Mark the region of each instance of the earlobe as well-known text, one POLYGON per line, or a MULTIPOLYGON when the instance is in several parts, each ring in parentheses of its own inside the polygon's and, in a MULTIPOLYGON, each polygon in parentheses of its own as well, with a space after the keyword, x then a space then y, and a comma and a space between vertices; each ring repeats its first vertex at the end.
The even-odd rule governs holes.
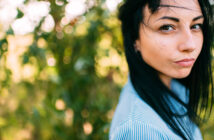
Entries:
POLYGON ((140 46, 139 48, 140 44, 139 40, 136 40, 134 46, 134 48, 136 52, 139 51, 140 51, 140 46))

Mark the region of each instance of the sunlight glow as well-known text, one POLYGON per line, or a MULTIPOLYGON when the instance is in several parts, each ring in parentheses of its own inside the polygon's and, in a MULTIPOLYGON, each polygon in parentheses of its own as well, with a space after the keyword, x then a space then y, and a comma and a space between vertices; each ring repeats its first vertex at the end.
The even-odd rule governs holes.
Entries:
POLYGON ((65 16, 63 17, 61 22, 62 26, 65 26, 66 25, 73 20, 87 12, 89 9, 95 5, 95 0, 67 0, 68 2, 68 3, 65 7, 65 16))
POLYGON ((111 11, 112 12, 116 10, 119 3, 123 1, 121 0, 106 0, 106 5, 110 12, 111 11))
POLYGON ((22 129, 21 131, 20 129, 17 133, 16 138, 16 140, 18 140, 31 139, 32 138, 32 134, 30 130, 26 129, 22 129))
POLYGON ((70 2, 66 5, 65 10, 66 13, 65 14, 67 19, 72 20, 78 16, 82 15, 85 11, 86 13, 86 7, 85 0, 74 0, 70 2))
POLYGON ((11 70, 12 74, 12 80, 15 82, 19 82, 21 80, 22 76, 23 75, 19 73, 22 73, 22 67, 20 62, 20 58, 27 49, 29 45, 31 45, 33 41, 33 37, 32 35, 18 36, 13 36, 11 35, 7 37, 8 43, 9 43, 8 48, 7 55, 6 66, 11 70))
POLYGON ((23 4, 25 0, 1 0, 0 3, 0 5, 9 5, 13 7, 17 7, 23 4))
POLYGON ((48 58, 47 62, 49 66, 55 66, 56 60, 52 57, 50 58, 48 58))
POLYGON ((55 0, 56 5, 61 6, 64 4, 64 1, 59 0, 55 0))
POLYGON ((87 135, 91 134, 93 130, 93 125, 92 127, 91 123, 87 122, 83 124, 84 133, 87 135))
POLYGON ((53 18, 52 15, 49 14, 45 19, 44 22, 43 22, 41 27, 42 31, 46 32, 50 32, 54 29, 55 23, 53 18))
POLYGON ((2 27, 0 30, 6 31, 7 29, 8 31, 9 26, 14 20, 16 17, 18 13, 16 9, 13 7, 9 6, 5 6, 5 7, 2 8, 1 6, 0 11, 0 24, 2 27))
POLYGON ((40 22, 41 18, 42 18, 48 15, 48 14, 50 10, 50 4, 49 2, 39 1, 34 1, 36 2, 32 2, 27 5, 25 6, 27 7, 23 7, 23 10, 26 15, 30 20, 38 23, 39 20, 40 22))
POLYGON ((59 110, 64 110, 66 106, 65 103, 62 99, 58 99, 55 104, 56 109, 59 110))
POLYGON ((33 32, 35 27, 31 21, 26 17, 25 17, 18 19, 13 22, 12 27, 13 30, 16 35, 25 35, 27 33, 33 32))
POLYGON ((12 112, 16 111, 19 105, 18 99, 17 101, 15 98, 12 98, 7 101, 7 106, 9 111, 12 112))
POLYGON ((8 31, 9 26, 15 19, 18 13, 17 10, 17 8, 23 4, 24 0, 0 0, 0 24, 2 27, 0 30, 6 31, 7 29, 8 31))
POLYGON ((32 32, 35 28, 35 27, 39 25, 40 21, 47 16, 46 22, 49 22, 50 24, 48 28, 47 25, 43 25, 43 31, 45 26, 45 32, 46 30, 48 31, 52 30, 53 26, 54 26, 53 21, 50 16, 48 16, 50 9, 50 4, 49 2, 39 1, 35 1, 33 2, 28 3, 30 4, 24 5, 20 8, 24 15, 22 18, 18 19, 15 20, 12 24, 12 29, 13 29, 15 34, 22 35, 32 32))
POLYGON ((73 122, 74 115, 74 111, 71 109, 67 109, 65 112, 65 125, 67 126, 71 126, 73 122))
POLYGON ((39 38, 37 42, 37 45, 39 48, 43 48, 47 47, 47 43, 45 39, 43 38, 39 38))
POLYGON ((30 64, 27 64, 23 66, 21 71, 23 79, 25 79, 25 80, 33 82, 34 80, 35 75, 37 71, 36 67, 30 64))

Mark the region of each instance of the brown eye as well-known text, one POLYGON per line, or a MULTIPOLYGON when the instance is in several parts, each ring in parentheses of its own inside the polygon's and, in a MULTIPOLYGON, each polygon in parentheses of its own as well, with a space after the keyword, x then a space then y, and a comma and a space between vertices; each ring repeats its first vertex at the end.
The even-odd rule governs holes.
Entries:
POLYGON ((174 30, 174 26, 172 25, 164 25, 160 27, 159 30, 163 32, 169 32, 174 30))
POLYGON ((202 28, 202 24, 196 24, 192 26, 191 29, 196 30, 201 30, 202 28))

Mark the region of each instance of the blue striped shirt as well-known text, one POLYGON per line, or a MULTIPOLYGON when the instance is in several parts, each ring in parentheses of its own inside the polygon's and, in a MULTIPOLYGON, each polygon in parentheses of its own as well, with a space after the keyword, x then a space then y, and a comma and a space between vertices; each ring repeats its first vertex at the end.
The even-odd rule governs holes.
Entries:
MULTIPOLYGON (((165 140, 181 140, 183 139, 172 131, 172 130, 162 119, 149 105, 140 98, 133 87, 133 86, 129 78, 127 83, 124 87, 121 93, 118 105, 117 106, 111 125, 110 132, 109 136, 110 140, 165 140)), ((185 88, 175 80, 172 80, 171 86, 172 90, 176 93, 183 93, 178 96, 185 101, 186 100, 187 100, 185 93, 185 88)), ((194 140, 202 140, 202 137, 199 128, 186 117, 185 119, 189 122, 187 124, 192 126, 191 129, 194 135, 194 140)), ((178 106, 177 106, 179 109, 179 104, 178 106)))

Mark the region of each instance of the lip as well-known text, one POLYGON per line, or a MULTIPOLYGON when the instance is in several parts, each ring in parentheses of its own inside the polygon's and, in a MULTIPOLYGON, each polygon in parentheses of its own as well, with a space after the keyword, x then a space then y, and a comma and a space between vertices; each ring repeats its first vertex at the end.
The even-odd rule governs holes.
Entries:
POLYGON ((188 59, 183 59, 175 62, 176 64, 182 67, 189 67, 193 66, 193 65, 195 61, 195 59, 193 58, 186 58, 188 59))

